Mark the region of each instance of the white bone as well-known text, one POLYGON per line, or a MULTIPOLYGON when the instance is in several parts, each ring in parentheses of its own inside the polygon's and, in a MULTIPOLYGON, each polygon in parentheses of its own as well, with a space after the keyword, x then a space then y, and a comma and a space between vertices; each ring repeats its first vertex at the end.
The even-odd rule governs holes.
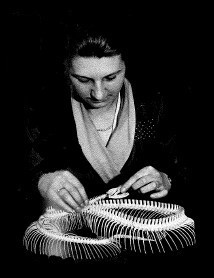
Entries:
POLYGON ((105 194, 96 197, 89 200, 89 205, 84 208, 81 213, 72 212, 58 211, 52 208, 47 208, 46 212, 36 221, 31 224, 27 229, 23 239, 25 247, 35 253, 45 254, 49 256, 59 256, 63 258, 71 257, 75 260, 90 259, 102 259, 105 257, 114 256, 121 252, 122 244, 126 250, 129 248, 135 252, 143 252, 146 254, 149 249, 152 253, 157 252, 165 252, 163 243, 169 246, 170 250, 176 249, 180 246, 183 247, 195 244, 194 221, 185 215, 184 208, 177 205, 151 201, 127 199, 121 199, 124 195, 120 193, 120 186, 110 190, 105 194), (83 237, 75 234, 77 230, 84 227, 90 229, 96 236, 96 238, 83 237))

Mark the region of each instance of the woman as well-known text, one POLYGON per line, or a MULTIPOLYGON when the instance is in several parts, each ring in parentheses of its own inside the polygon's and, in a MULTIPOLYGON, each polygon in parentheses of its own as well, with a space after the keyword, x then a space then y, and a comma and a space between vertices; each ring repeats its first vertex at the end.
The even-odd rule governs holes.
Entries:
POLYGON ((176 174, 176 156, 174 152, 174 135, 171 128, 167 127, 167 121, 165 117, 162 95, 158 92, 152 102, 140 102, 135 100, 136 92, 132 93, 132 87, 126 77, 126 65, 123 44, 118 33, 115 37, 104 28, 83 25, 77 27, 68 41, 67 56, 65 63, 67 76, 70 82, 70 100, 62 123, 55 123, 54 129, 47 133, 40 131, 40 137, 35 141, 34 152, 41 158, 35 169, 39 179, 38 188, 46 203, 46 206, 51 205, 69 212, 73 210, 80 211, 82 207, 88 204, 88 199, 99 194, 102 194, 112 187, 121 185, 121 192, 131 191, 138 192, 141 198, 149 194, 148 198, 157 199, 165 197, 171 188, 171 180, 176 174))

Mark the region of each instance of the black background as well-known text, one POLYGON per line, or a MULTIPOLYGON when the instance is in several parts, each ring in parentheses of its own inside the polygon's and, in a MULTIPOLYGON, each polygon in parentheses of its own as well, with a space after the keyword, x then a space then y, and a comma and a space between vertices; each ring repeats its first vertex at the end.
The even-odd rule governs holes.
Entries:
MULTIPOLYGON (((201 98, 202 65, 205 59, 207 35, 205 31, 207 26, 204 21, 208 16, 204 10, 194 6, 176 6, 149 8, 133 9, 127 8, 111 11, 111 17, 107 11, 96 19, 99 20, 116 18, 120 21, 124 20, 124 24, 127 34, 127 46, 130 50, 129 65, 129 77, 138 92, 143 91, 150 93, 153 89, 160 88, 166 94, 174 110, 175 122, 177 128, 179 141, 183 154, 182 158, 187 166, 190 176, 190 186, 184 195, 187 206, 187 214, 196 221, 198 236, 198 245, 194 253, 194 260, 202 262, 202 257, 207 254, 203 249, 204 245, 202 233, 202 207, 204 203, 205 193, 201 188, 203 180, 199 172, 199 162, 201 158, 204 123, 201 116, 204 112, 204 98, 206 99, 206 90, 203 91, 203 98, 201 98)), ((8 73, 7 88, 9 92, 8 106, 6 118, 12 117, 7 126, 9 137, 9 159, 12 181, 12 193, 15 200, 12 205, 14 218, 15 242, 13 255, 18 263, 27 259, 23 254, 21 239, 26 227, 35 219, 33 204, 27 199, 24 192, 28 182, 27 173, 29 167, 27 162, 28 150, 28 140, 26 134, 26 126, 31 109, 39 109, 40 101, 47 101, 48 96, 43 95, 43 88, 50 85, 58 87, 62 79, 63 29, 63 23, 70 18, 74 20, 81 18, 90 20, 96 18, 97 12, 83 13, 78 9, 58 8, 15 8, 8 9, 6 25, 6 48, 8 67, 8 73)))

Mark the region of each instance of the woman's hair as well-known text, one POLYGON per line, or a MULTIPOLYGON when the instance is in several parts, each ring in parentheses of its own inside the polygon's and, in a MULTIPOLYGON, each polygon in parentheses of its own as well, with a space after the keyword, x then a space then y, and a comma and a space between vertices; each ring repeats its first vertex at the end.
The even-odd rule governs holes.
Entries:
POLYGON ((71 28, 71 32, 67 32, 66 48, 65 69, 68 74, 71 66, 72 59, 76 56, 85 57, 95 57, 99 58, 106 57, 111 57, 117 55, 121 55, 122 59, 125 60, 125 47, 124 38, 122 35, 123 31, 121 27, 114 25, 112 28, 111 25, 99 24, 99 22, 96 24, 78 24, 71 28))

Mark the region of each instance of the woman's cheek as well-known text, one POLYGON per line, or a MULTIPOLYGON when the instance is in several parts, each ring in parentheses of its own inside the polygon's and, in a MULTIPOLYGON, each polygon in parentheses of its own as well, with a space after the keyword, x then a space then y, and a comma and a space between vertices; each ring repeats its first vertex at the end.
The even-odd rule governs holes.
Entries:
POLYGON ((89 90, 88 86, 79 84, 73 84, 73 88, 77 94, 81 97, 87 96, 89 94, 89 90))
POLYGON ((111 85, 110 85, 109 89, 114 92, 116 93, 120 93, 118 92, 120 91, 122 87, 124 82, 124 78, 120 78, 119 80, 111 85))

